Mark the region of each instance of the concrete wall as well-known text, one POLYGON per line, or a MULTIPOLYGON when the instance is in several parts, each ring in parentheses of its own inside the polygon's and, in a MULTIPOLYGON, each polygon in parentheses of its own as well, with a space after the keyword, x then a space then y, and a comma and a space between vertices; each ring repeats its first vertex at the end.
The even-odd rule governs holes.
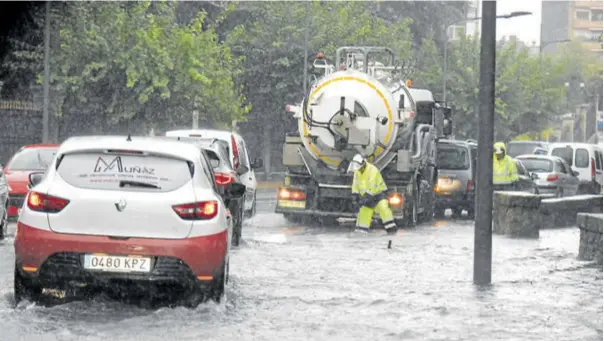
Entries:
POLYGON ((553 198, 543 195, 535 195, 523 192, 494 192, 493 201, 493 233, 514 237, 539 238, 539 229, 576 225, 578 213, 597 213, 602 214, 603 195, 587 195, 559 198, 553 198))
POLYGON ((580 241, 578 258, 582 260, 592 261, 596 261, 597 264, 602 264, 603 256, 603 241, 602 237, 603 229, 603 215, 599 214, 579 213, 576 219, 576 223, 580 230, 580 241))

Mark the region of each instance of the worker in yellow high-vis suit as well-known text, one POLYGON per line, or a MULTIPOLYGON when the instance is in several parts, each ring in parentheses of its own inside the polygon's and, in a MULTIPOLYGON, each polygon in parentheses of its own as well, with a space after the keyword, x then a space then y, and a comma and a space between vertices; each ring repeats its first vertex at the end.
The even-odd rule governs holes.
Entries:
POLYGON ((504 143, 500 142, 494 143, 493 170, 493 182, 494 190, 514 190, 515 184, 519 181, 519 177, 516 162, 513 158, 507 155, 506 147, 504 143))
POLYGON ((360 205, 356 223, 356 230, 360 232, 368 232, 375 211, 378 213, 388 234, 393 234, 397 232, 397 227, 394 221, 392 211, 389 206, 387 192, 387 187, 378 168, 367 161, 361 154, 357 154, 350 163, 347 172, 354 172, 352 188, 352 192, 355 197, 354 200, 360 205))

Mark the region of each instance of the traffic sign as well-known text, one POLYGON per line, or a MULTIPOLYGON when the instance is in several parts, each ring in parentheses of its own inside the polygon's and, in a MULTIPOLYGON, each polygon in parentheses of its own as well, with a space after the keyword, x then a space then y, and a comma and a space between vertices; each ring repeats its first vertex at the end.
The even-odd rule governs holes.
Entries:
POLYGON ((600 119, 597 123, 597 130, 602 131, 603 129, 603 121, 601 120, 600 119))

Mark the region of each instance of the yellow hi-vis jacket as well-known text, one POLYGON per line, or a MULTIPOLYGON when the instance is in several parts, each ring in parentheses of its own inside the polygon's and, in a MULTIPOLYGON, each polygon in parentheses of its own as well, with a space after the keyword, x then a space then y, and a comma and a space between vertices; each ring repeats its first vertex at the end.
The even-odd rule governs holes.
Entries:
POLYGON ((505 157, 501 160, 498 160, 496 154, 493 155, 493 185, 502 185, 511 184, 519 180, 519 177, 517 169, 516 162, 513 158, 508 155, 504 143, 496 143, 494 147, 501 147, 506 153, 505 157))
POLYGON ((367 161, 363 174, 360 170, 355 170, 352 187, 352 193, 361 194, 359 195, 363 196, 367 194, 374 196, 381 193, 386 191, 387 187, 378 168, 367 161))

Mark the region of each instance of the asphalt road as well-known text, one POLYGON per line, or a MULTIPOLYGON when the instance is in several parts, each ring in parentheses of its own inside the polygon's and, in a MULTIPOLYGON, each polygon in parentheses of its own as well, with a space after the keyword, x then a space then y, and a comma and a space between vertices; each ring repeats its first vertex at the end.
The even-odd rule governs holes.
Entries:
POLYGON ((328 227, 314 228, 289 224, 279 215, 274 214, 274 190, 258 194, 258 215, 245 223, 242 245, 233 252, 231 260, 231 279, 228 285, 226 302, 219 304, 207 303, 193 310, 182 307, 147 308, 144 304, 116 301, 103 294, 89 301, 78 300, 52 306, 23 302, 15 308, 12 294, 14 225, 8 239, 0 242, 0 340, 146 340, 481 340, 574 340, 602 340, 602 271, 576 259, 579 234, 575 228, 542 231, 540 240, 523 240, 494 237, 493 266, 493 286, 479 289, 472 284, 473 225, 467 221, 435 221, 410 230, 402 230, 392 238, 393 249, 386 248, 388 238, 382 230, 363 236, 352 235, 347 227, 328 227))

